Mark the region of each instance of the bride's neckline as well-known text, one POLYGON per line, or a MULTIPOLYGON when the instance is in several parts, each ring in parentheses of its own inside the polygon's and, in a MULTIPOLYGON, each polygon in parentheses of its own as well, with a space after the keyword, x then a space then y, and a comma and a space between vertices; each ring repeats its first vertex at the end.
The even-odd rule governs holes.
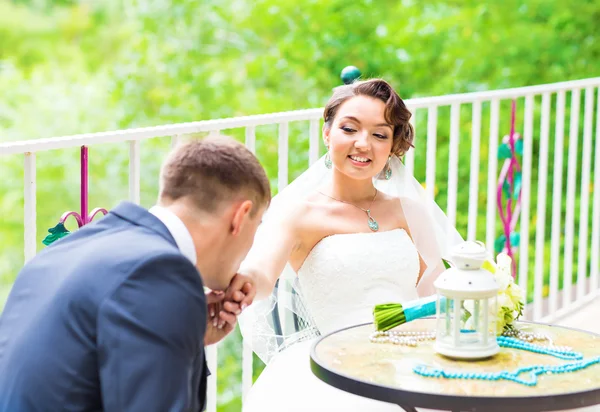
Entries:
POLYGON ((409 235, 404 228, 396 228, 391 230, 372 232, 360 232, 340 233, 336 233, 329 235, 325 236, 315 243, 315 244, 309 252, 300 266, 296 272, 295 270, 296 276, 300 273, 308 260, 310 259, 314 252, 320 244, 327 240, 335 237, 352 236, 370 236, 380 234, 387 234, 392 233, 397 231, 401 231, 409 235))

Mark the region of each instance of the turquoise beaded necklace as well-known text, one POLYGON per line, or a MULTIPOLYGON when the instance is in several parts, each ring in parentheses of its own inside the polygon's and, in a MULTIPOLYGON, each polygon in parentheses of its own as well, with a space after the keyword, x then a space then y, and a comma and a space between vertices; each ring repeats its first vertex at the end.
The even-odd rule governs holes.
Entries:
POLYGON ((418 365, 413 370, 416 374, 427 377, 454 379, 470 379, 495 381, 502 380, 508 380, 528 386, 535 386, 537 383, 537 376, 544 374, 556 374, 579 371, 595 364, 600 363, 600 355, 583 361, 583 354, 572 350, 541 346, 522 341, 513 337, 499 336, 497 339, 499 346, 530 351, 536 353, 548 355, 565 360, 570 360, 574 361, 560 365, 536 365, 523 367, 519 368, 512 372, 504 371, 492 373, 452 372, 448 372, 439 368, 429 367, 425 365, 418 365), (525 379, 519 376, 529 373, 529 379, 525 379))
POLYGON ((556 374, 579 371, 593 365, 600 363, 600 356, 585 360, 581 360, 559 365, 535 365, 520 368, 512 372, 505 371, 493 373, 479 373, 447 372, 441 369, 429 367, 422 365, 416 366, 413 371, 419 375, 426 377, 457 379, 471 379, 497 381, 502 379, 511 381, 528 386, 535 386, 537 383, 537 376, 544 374, 556 374), (530 380, 519 377, 525 373, 529 373, 530 380))
POLYGON ((524 350, 536 353, 550 355, 565 360, 579 360, 583 359, 583 355, 581 353, 570 350, 564 350, 541 346, 519 340, 515 338, 503 336, 497 337, 498 346, 524 350))

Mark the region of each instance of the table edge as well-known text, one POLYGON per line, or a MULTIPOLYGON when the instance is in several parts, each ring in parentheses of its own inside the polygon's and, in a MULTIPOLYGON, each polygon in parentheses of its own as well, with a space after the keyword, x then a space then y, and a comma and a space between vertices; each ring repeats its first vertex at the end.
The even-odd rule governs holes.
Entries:
MULTIPOLYGON (((347 375, 330 370, 320 363, 316 354, 316 349, 319 343, 330 336, 346 330, 357 328, 373 324, 369 322, 351 326, 334 331, 320 337, 311 345, 310 356, 310 367, 314 375, 325 383, 342 390, 361 396, 401 405, 424 408, 453 410, 466 409, 475 411, 474 404, 481 410, 487 411, 512 409, 512 412, 523 410, 531 411, 531 407, 535 406, 538 411, 552 411, 586 407, 600 404, 600 385, 596 388, 583 391, 545 395, 523 396, 463 396, 410 391, 379 384, 374 384, 351 377, 347 375), (369 396, 364 395, 369 392, 369 396)), ((600 338, 600 334, 575 328, 532 321, 519 321, 519 323, 546 326, 571 330, 588 334, 600 338)))

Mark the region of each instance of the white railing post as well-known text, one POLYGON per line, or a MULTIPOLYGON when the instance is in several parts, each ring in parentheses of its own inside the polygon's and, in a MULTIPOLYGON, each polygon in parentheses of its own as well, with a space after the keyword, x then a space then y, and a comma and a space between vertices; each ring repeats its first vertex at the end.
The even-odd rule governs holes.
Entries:
POLYGON ((567 203, 565 223, 565 242, 563 284, 563 307, 567 307, 571 303, 573 262, 574 224, 576 177, 578 146, 579 113, 580 101, 580 93, 579 89, 572 90, 571 102, 569 138, 567 189, 566 199, 567 203))
POLYGON ((279 124, 278 152, 278 190, 279 192, 287 186, 288 182, 288 144, 289 124, 286 122, 279 124))
MULTIPOLYGON (((253 368, 253 352, 251 346, 246 343, 244 339, 242 339, 242 403, 244 400, 246 395, 252 386, 253 368)), ((254 154, 256 150, 256 143, 255 126, 248 126, 245 130, 245 146, 254 154)))
POLYGON ((253 383, 253 352, 251 346, 244 341, 242 343, 242 404, 253 383))
MULTIPOLYGON (((218 348, 219 344, 214 344, 206 347, 206 357, 207 365, 211 373, 211 374, 207 379, 207 412, 217 412, 218 390, 218 385, 217 381, 218 377, 218 348)), ((221 129, 214 129, 209 131, 208 137, 213 137, 217 136, 221 133, 221 129)))
POLYGON ((426 166, 426 193, 429 195, 430 199, 435 199, 435 177, 436 167, 437 123, 437 106, 432 106, 428 108, 427 129, 427 143, 426 166))
POLYGON ((558 309, 559 266, 560 250, 561 219, 562 213, 562 180, 564 132, 565 102, 565 91, 559 91, 557 95, 555 129, 554 164, 553 188, 552 197, 552 217, 550 267, 549 298, 549 313, 552 317, 558 309))
POLYGON ((24 154, 24 257, 25 263, 34 257, 37 251, 36 236, 36 226, 37 222, 36 217, 36 154, 32 152, 28 152, 24 154))
POLYGON ((599 293, 600 261, 600 176, 600 87, 597 90, 598 95, 596 109, 597 113, 596 120, 596 136, 594 164, 593 209, 592 216, 592 231, 591 254, 591 289, 593 293, 599 293))
POLYGON ((472 112, 472 129, 471 133, 472 137, 471 151, 470 168, 469 198, 468 215, 468 231, 467 240, 476 240, 476 229, 478 209, 479 164, 480 160, 480 144, 481 122, 481 103, 477 101, 473 103, 472 112))
POLYGON ((207 393, 206 412, 217 412, 217 400, 218 396, 217 381, 218 364, 217 360, 218 354, 218 344, 213 344, 205 348, 205 353, 207 365, 211 375, 207 377, 207 393))
POLYGON ((542 99, 540 146, 538 176, 537 206, 535 250, 534 279, 534 312, 533 319, 538 321, 542 316, 543 290, 543 276, 545 228, 546 212, 547 170, 548 168, 548 148, 551 98, 550 93, 544 93, 542 99))
POLYGON ((129 198, 131 202, 138 204, 140 203, 140 143, 137 139, 133 141, 130 141, 129 160, 129 198))
POLYGON ((171 136, 171 149, 173 149, 179 144, 181 140, 181 136, 177 134, 171 136))
POLYGON ((447 214, 450 225, 455 226, 456 222, 457 193, 458 177, 459 144, 460 112, 460 104, 455 103, 451 105, 450 130, 450 147, 449 158, 448 181, 448 191, 447 214))
POLYGON ((249 126, 245 128, 245 144, 248 149, 253 153, 257 152, 256 151, 256 144, 255 127, 253 126, 249 126))
POLYGON ((530 209, 530 192, 531 188, 532 160, 533 122, 534 95, 527 95, 525 99, 524 139, 522 183, 521 194, 520 234, 519 255, 519 283, 524 292, 525 300, 527 302, 528 278, 528 267, 529 259, 528 255, 529 241, 530 209))
POLYGON ((309 166, 315 163, 319 158, 320 138, 319 127, 320 123, 320 119, 311 119, 309 127, 309 166))
POLYGON ((590 169, 592 149, 592 130, 594 97, 594 88, 588 87, 585 93, 584 120, 583 150, 582 157, 582 175, 580 197, 580 218, 579 225, 578 258, 577 287, 577 300, 581 299, 585 296, 585 291, 587 271, 587 257, 589 218, 589 200, 590 178, 590 169))
POLYGON ((495 252, 495 233, 496 211, 497 174, 498 160, 497 154, 498 150, 499 128, 499 100, 495 99, 491 101, 490 116, 490 135, 488 161, 487 207, 486 220, 486 243, 488 251, 492 254, 495 252))

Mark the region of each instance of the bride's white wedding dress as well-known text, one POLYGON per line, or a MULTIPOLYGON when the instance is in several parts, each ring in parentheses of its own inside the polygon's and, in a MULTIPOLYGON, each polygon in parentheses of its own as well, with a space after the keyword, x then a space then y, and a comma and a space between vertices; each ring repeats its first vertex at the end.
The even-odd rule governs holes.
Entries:
MULTIPOLYGON (((372 309, 377 303, 404 302, 418 298, 416 287, 420 267, 417 249, 404 229, 396 229, 391 231, 332 235, 321 240, 313 249, 298 272, 299 280, 306 305, 322 335, 347 327, 372 321, 372 309)), ((357 396, 330 386, 314 376, 310 369, 310 348, 313 341, 305 341, 296 344, 278 354, 267 366, 249 392, 244 402, 243 412, 348 411, 387 411, 394 412, 403 411, 399 406, 357 396)))

